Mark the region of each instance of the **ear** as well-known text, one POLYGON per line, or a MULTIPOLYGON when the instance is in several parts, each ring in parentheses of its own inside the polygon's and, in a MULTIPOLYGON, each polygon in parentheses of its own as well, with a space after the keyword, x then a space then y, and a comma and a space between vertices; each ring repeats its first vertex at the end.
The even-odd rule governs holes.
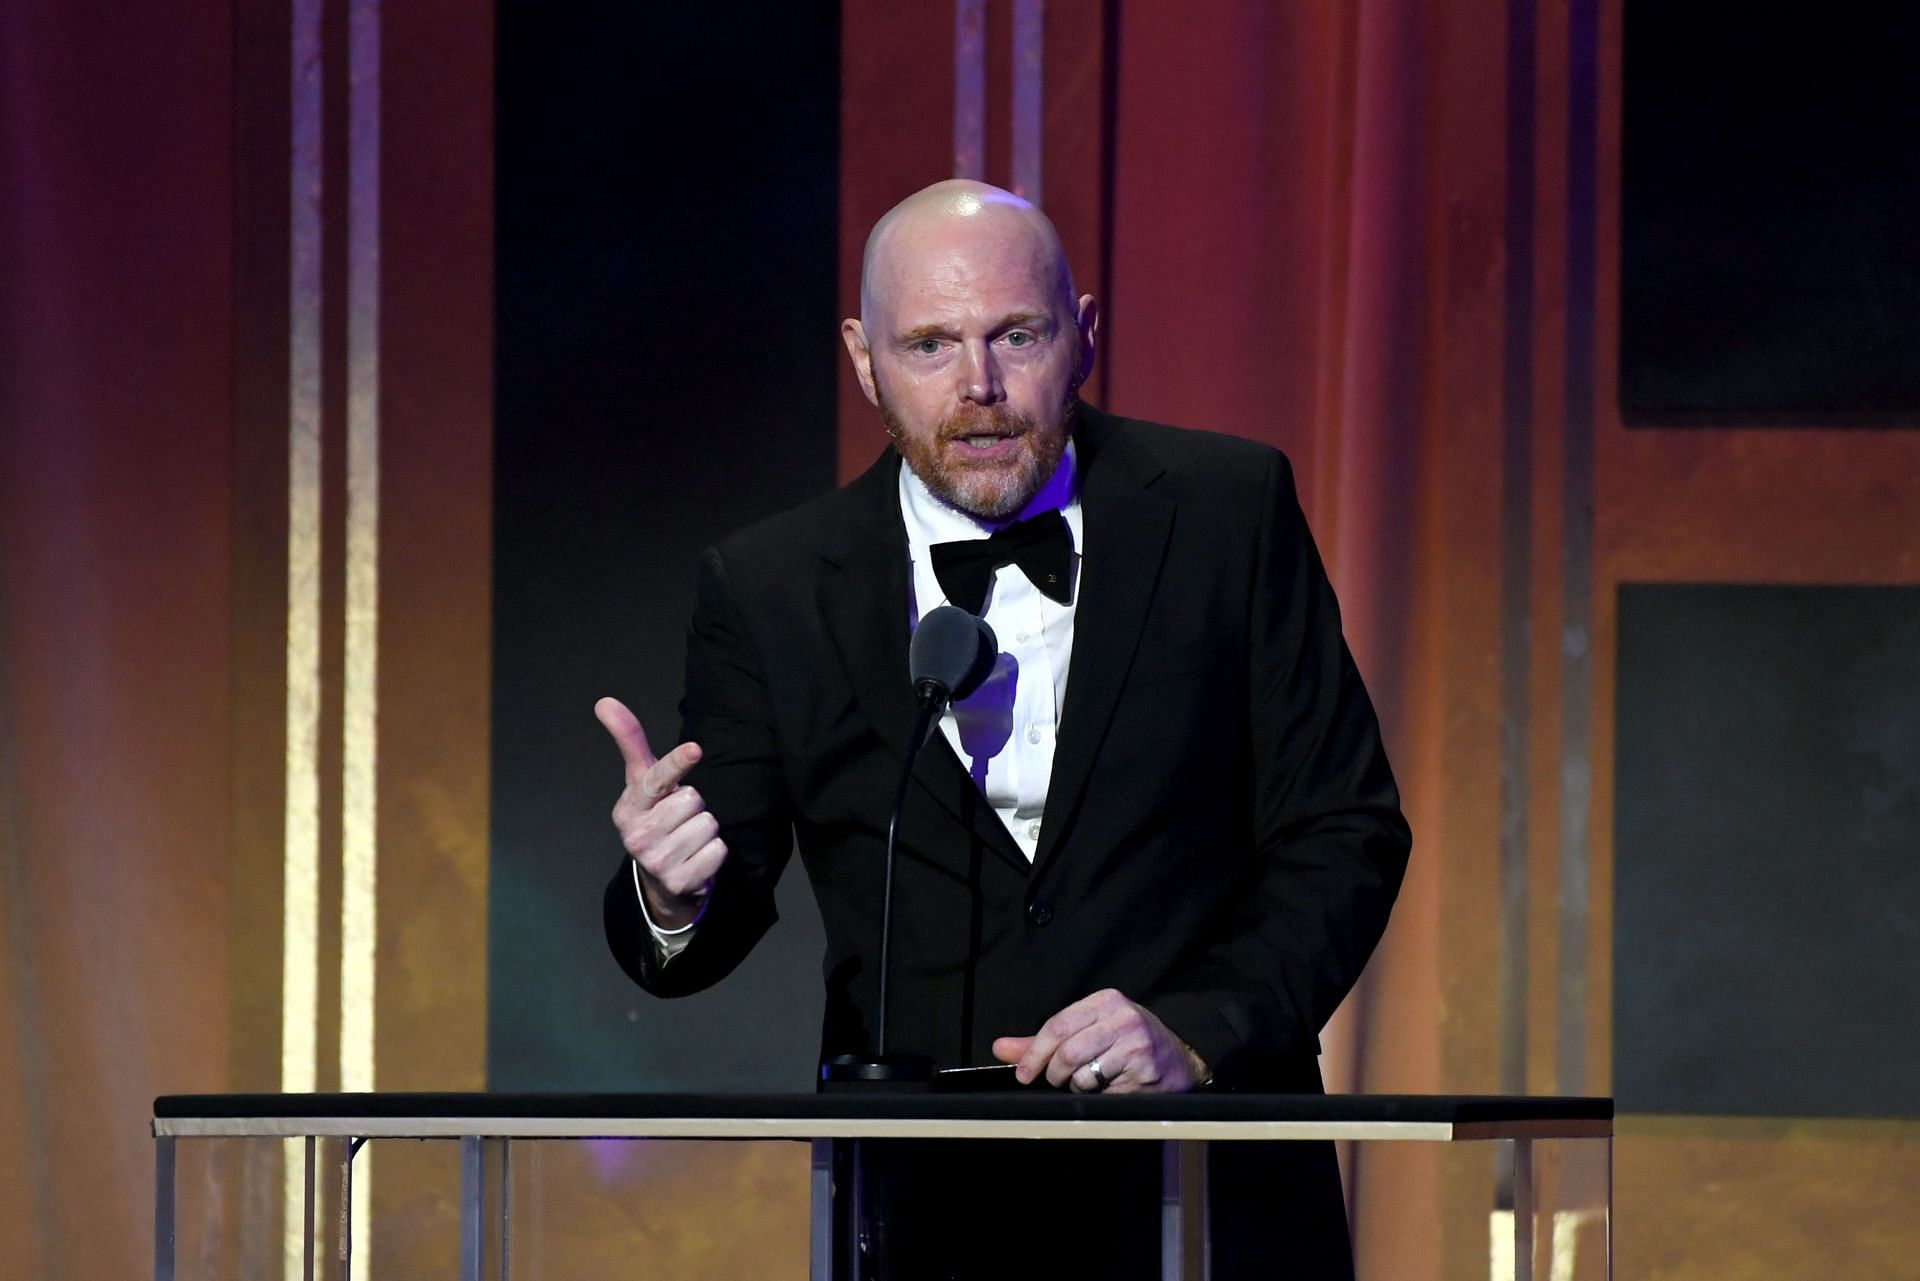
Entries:
POLYGON ((1091 293, 1078 298, 1076 324, 1079 335, 1080 347, 1079 378, 1083 382, 1090 376, 1095 364, 1096 345, 1099 322, 1099 308, 1091 293))
POLYGON ((849 318, 842 321, 841 334, 862 390, 868 401, 878 407, 878 402, 873 375, 870 350, 862 323, 859 319, 849 318))

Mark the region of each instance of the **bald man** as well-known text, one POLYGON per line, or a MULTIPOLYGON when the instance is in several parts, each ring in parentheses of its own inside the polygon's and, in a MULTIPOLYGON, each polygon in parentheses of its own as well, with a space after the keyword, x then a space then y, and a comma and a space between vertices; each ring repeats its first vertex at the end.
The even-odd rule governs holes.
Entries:
MULTIPOLYGON (((986 184, 952 180, 916 193, 879 220, 865 247, 860 316, 841 327, 857 377, 891 442, 872 468, 842 489, 734 535, 706 553, 690 637, 680 745, 659 757, 630 711, 610 698, 595 708, 627 765, 613 819, 627 853, 604 898, 609 945, 635 982, 662 996, 699 990, 725 976, 775 921, 773 886, 797 842, 826 925, 824 1055, 874 1053, 881 885, 888 820, 914 714, 906 646, 917 617, 952 602, 985 617, 1003 647, 989 680, 949 711, 919 761, 900 827, 888 1048, 954 1066, 1012 1062, 1020 1079, 1083 1092, 1183 1091, 1201 1086, 1318 1092, 1317 1035, 1379 940, 1410 845, 1372 710, 1341 636, 1333 595, 1300 513, 1285 457, 1248 441, 1110 417, 1077 399, 1095 357, 1099 308, 1076 291, 1055 229, 1035 206, 986 184)), ((1042 1256, 1108 1276, 1157 1275, 1154 1158, 1035 1153, 1031 1144, 1017 1159, 974 1150, 919 1205, 979 1200, 957 1233, 923 1222, 907 1234, 928 1246, 900 1275, 1021 1275, 1042 1256)), ((1295 1276, 1349 1275, 1343 1208, 1330 1149, 1282 1144, 1267 1154, 1216 1151, 1215 1275, 1269 1276, 1278 1250, 1295 1276)))

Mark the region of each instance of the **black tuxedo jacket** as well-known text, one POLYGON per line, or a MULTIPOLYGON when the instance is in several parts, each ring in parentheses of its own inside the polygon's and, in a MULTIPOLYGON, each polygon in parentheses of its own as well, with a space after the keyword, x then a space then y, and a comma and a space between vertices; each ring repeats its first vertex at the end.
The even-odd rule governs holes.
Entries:
MULTIPOLYGON (((1246 440, 1115 418, 1082 405, 1075 432, 1084 520, 1081 575, 1069 675, 1037 857, 1030 865, 940 733, 920 755, 899 835, 889 1051, 927 1053, 943 1066, 990 1063, 994 1037, 1029 1034, 1069 1003, 1109 986, 1149 1007, 1213 1067, 1221 1084, 1317 1091, 1317 1032, 1355 980, 1383 930, 1410 848, 1373 711, 1340 633, 1336 602, 1298 506, 1288 462, 1278 451, 1246 440)), ((730 852, 693 940, 669 965, 658 965, 624 858, 604 897, 609 945, 632 979, 659 996, 694 992, 727 975, 775 920, 773 887, 797 842, 823 916, 827 945, 823 1054, 873 1052, 885 832, 915 714, 908 673, 911 580, 892 451, 848 486, 734 535, 706 552, 689 640, 682 734, 705 749, 690 779, 718 819, 730 852)))

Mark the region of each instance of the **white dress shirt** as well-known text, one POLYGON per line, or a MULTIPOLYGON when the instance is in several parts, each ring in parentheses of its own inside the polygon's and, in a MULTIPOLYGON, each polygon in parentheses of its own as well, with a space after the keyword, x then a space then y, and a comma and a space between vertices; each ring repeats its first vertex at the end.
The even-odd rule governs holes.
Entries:
MULTIPOLYGON (((1074 453, 1070 445, 1054 475, 1016 519, 1026 519, 1057 509, 1063 513, 1075 546, 1068 604, 1061 605, 1039 592, 1016 565, 997 568, 982 615, 995 634, 1000 651, 993 669, 980 688, 944 713, 939 728, 1029 861, 1035 857, 1053 761, 1057 727, 1064 702, 1078 595, 1082 518, 1077 495, 1074 453)), ((915 617, 948 601, 934 573, 930 548, 935 543, 986 538, 994 529, 936 498, 915 473, 900 468, 900 499, 912 565, 915 617)))
MULTIPOLYGON (((1000 651, 992 672, 976 691, 947 710, 940 723, 941 732, 1029 861, 1036 856, 1072 649, 1074 613, 1078 600, 1083 533, 1074 448, 1070 441, 1056 472, 1015 519, 1026 519, 1058 509, 1066 521, 1074 547, 1068 604, 1062 605, 1040 593, 1015 564, 996 569, 982 615, 994 632, 1000 651)), ((926 611, 948 602, 933 569, 930 547, 937 543, 987 537, 1000 525, 984 523, 937 498, 910 468, 899 469, 899 502, 907 536, 912 575, 911 625, 926 611)), ((654 926, 641 895, 642 910, 665 963, 686 946, 698 921, 675 931, 654 926)), ((634 865, 635 889, 639 891, 638 866, 634 865)))

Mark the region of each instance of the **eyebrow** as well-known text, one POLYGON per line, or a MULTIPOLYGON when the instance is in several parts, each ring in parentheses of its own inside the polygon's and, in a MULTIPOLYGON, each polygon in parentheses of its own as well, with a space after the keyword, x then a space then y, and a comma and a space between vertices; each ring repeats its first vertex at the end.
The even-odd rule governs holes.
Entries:
MULTIPOLYGON (((1018 312, 1004 317, 994 324, 991 331, 996 333, 1019 327, 1049 324, 1050 317, 1045 312, 1018 312)), ((917 326, 900 335, 898 341, 909 344, 931 337, 946 337, 954 335, 951 326, 935 323, 917 326)))

